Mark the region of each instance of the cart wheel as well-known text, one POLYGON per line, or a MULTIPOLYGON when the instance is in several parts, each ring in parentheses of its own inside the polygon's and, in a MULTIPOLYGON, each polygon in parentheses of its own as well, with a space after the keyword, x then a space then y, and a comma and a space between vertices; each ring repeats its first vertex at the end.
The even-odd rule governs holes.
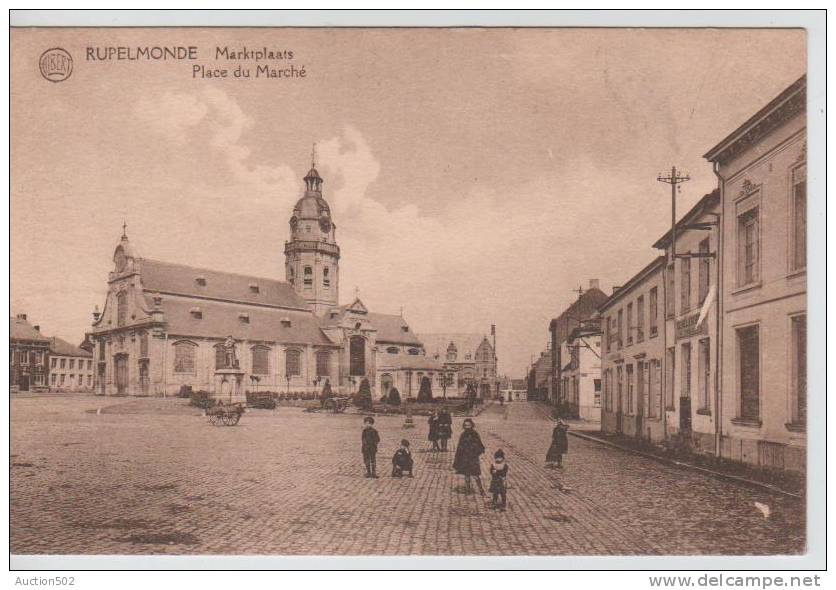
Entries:
POLYGON ((228 426, 230 422, 230 416, 226 413, 222 415, 222 421, 224 425, 228 426))
POLYGON ((210 424, 215 425, 217 421, 217 415, 215 414, 209 414, 208 417, 210 424))
POLYGON ((231 426, 235 425, 239 422, 241 415, 240 413, 236 413, 230 417, 231 421, 231 426))

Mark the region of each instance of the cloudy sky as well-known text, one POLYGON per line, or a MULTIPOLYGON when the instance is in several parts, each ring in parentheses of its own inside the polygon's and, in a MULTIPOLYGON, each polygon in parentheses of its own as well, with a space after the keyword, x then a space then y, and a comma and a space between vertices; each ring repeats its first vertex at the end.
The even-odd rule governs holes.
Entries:
POLYGON ((19 30, 12 33, 11 311, 24 312, 47 333, 78 342, 89 327, 94 304, 102 305, 113 252, 126 219, 130 238, 144 257, 283 279, 283 249, 291 208, 300 196, 314 141, 342 252, 340 292, 344 303, 358 290, 370 309, 403 314, 417 332, 487 332, 495 322, 501 371, 519 377, 548 340, 548 322, 578 296, 571 290, 597 277, 606 291, 629 278, 655 255, 651 244, 669 227, 669 190, 654 178, 673 163, 691 174, 677 205, 684 211, 715 186, 715 177, 700 156, 805 71, 804 32, 769 30, 510 30, 142 30, 19 30), (193 63, 232 70, 240 63, 255 70, 254 62, 215 62, 215 47, 292 50, 294 67, 305 67, 305 79, 202 79, 191 76, 193 63), (88 62, 86 47, 197 45, 198 62, 88 62), (49 83, 38 73, 38 58, 46 48, 63 46, 74 58, 73 75, 63 83, 49 83))

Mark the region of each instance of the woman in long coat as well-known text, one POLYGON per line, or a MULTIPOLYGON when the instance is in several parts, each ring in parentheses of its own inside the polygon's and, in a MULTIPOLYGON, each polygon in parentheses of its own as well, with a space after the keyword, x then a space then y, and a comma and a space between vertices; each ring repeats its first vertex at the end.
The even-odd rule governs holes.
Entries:
POLYGON ((479 457, 484 453, 485 448, 478 433, 476 432, 474 423, 472 419, 468 418, 463 421, 463 432, 461 433, 453 463, 453 467, 457 474, 465 475, 465 489, 467 493, 472 492, 471 481, 471 477, 475 478, 480 495, 485 497, 485 494, 480 477, 481 473, 479 457))
POLYGON ((428 440, 432 442, 432 450, 435 451, 440 450, 439 443, 439 420, 437 412, 434 410, 430 416, 428 421, 429 429, 428 436, 428 440))
POLYGON ((552 442, 547 452, 546 460, 547 466, 556 466, 562 469, 562 455, 568 452, 568 435, 567 437, 568 425, 559 419, 552 433, 552 442))

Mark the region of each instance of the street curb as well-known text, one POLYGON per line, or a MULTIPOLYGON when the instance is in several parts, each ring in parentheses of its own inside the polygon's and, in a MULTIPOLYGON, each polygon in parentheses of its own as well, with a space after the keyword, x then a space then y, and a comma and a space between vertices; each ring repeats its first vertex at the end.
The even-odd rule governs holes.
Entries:
POLYGON ((774 493, 797 499, 803 500, 805 496, 785 490, 773 485, 742 477, 717 471, 638 450, 590 435, 581 432, 569 430, 568 433, 579 438, 614 448, 660 462, 681 468, 695 471, 721 479, 734 482, 746 486, 759 488, 774 493))

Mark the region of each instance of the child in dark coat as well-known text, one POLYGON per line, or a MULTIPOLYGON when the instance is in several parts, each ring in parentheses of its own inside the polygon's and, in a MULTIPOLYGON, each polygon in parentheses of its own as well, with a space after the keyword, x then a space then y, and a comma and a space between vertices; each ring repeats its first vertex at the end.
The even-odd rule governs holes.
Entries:
POLYGON ((500 449, 495 452, 494 457, 494 461, 490 468, 491 481, 489 490, 492 494, 491 508, 497 508, 501 511, 505 511, 507 503, 506 493, 507 489, 507 477, 509 469, 505 461, 504 452, 500 449))
POLYGON ((392 477, 401 478, 405 472, 408 472, 408 477, 413 477, 413 465, 414 463, 409 448, 409 443, 406 439, 402 439, 399 449, 395 453, 392 459, 393 468, 392 471, 392 477))
POLYGON ((364 417, 364 427, 361 437, 361 448, 366 471, 365 477, 370 478, 377 478, 376 469, 376 458, 377 448, 380 441, 379 434, 373 426, 374 422, 374 418, 370 416, 364 417))
POLYGON ((563 454, 568 453, 568 439, 567 432, 569 427, 564 421, 559 419, 553 431, 552 438, 552 442, 547 452, 546 461, 548 467, 553 467, 562 468, 563 454))

